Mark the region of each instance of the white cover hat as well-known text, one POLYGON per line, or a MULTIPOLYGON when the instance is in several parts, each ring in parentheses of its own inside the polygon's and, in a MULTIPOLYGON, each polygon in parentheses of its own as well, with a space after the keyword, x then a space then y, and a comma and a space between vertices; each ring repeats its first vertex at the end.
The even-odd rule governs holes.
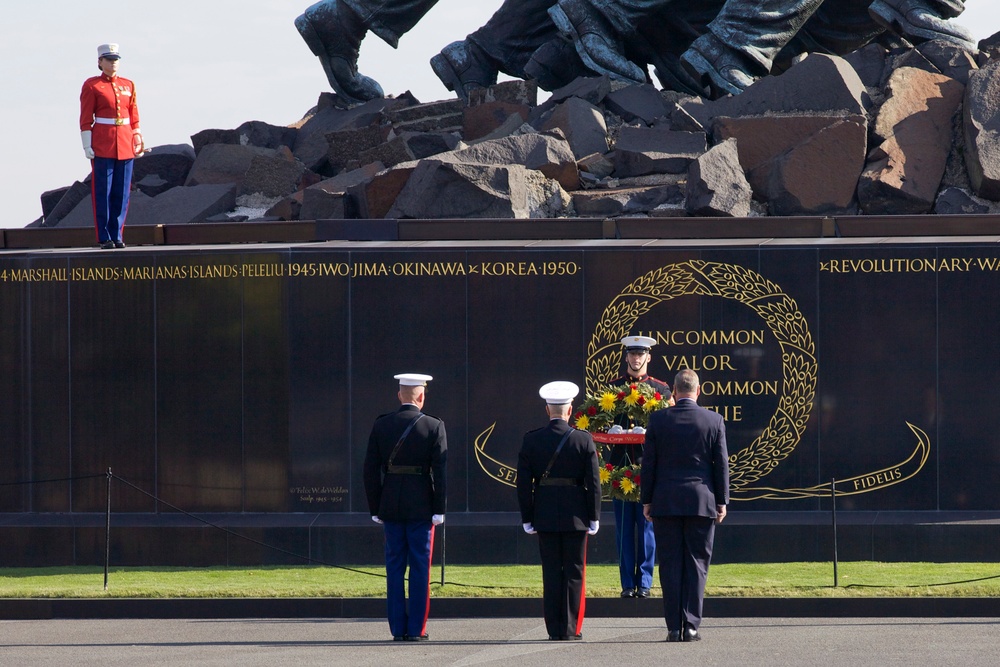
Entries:
POLYGON ((548 405, 561 405, 570 404, 575 397, 579 394, 579 387, 574 383, 566 381, 554 381, 543 385, 539 390, 540 397, 545 400, 548 405))
POLYGON ((99 58, 105 58, 118 59, 120 58, 119 45, 116 43, 108 43, 106 44, 102 44, 97 48, 99 58))
POLYGON ((394 378, 400 381, 399 382, 400 386, 426 386, 427 382, 431 381, 433 377, 429 375, 413 373, 404 373, 395 375, 394 378))
POLYGON ((627 348, 625 349, 649 349, 658 342, 653 338, 645 336, 627 336, 621 340, 621 344, 627 348))

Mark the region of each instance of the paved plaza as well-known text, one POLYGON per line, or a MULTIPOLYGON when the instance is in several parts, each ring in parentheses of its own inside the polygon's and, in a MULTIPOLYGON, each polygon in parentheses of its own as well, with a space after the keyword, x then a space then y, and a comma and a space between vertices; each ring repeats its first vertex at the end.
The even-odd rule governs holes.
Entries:
POLYGON ((365 619, 121 620, 34 620, 0 621, 0 665, 32 667, 178 665, 193 666, 238 665, 242 667, 336 665, 355 667, 411 665, 503 665, 561 667, 588 665, 627 667, 656 664, 742 666, 865 666, 922 665, 974 667, 996 666, 1000 648, 1000 618, 708 618, 702 626, 704 640, 696 643, 664 643, 665 627, 660 619, 587 618, 582 642, 549 642, 540 618, 507 618, 503 619, 432 619, 427 626, 432 640, 425 643, 391 642, 385 620, 365 619))

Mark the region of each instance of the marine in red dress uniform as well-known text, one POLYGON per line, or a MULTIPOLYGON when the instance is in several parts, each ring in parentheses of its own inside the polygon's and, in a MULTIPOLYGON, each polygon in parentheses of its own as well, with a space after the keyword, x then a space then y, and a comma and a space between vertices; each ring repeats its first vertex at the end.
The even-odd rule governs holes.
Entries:
POLYGON ((103 44, 98 49, 98 65, 102 74, 85 80, 80 95, 81 104, 80 123, 82 143, 86 157, 92 161, 92 190, 97 241, 103 248, 124 247, 122 233, 127 212, 131 182, 133 159, 143 153, 144 147, 139 122, 135 83, 117 75, 119 56, 118 44, 103 44))

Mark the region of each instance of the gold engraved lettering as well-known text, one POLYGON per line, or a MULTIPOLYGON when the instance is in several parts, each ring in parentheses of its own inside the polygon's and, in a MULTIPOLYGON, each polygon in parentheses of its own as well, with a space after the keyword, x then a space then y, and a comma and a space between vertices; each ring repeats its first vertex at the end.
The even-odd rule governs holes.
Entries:
POLYGON ((29 269, 12 269, 9 271, 3 271, 2 279, 14 282, 66 282, 68 277, 67 268, 31 268, 29 269))
POLYGON ((721 382, 706 380, 701 384, 701 391, 706 396, 727 396, 748 395, 757 396, 778 394, 778 381, 731 381, 721 382))
POLYGON ((761 330, 735 330, 725 331, 721 330, 709 331, 691 330, 687 331, 643 332, 639 334, 655 338, 660 343, 677 346, 688 345, 692 346, 699 345, 763 345, 765 340, 765 332, 761 330))
POLYGON ((742 421, 742 405, 735 405, 733 406, 706 406, 706 409, 716 412, 721 415, 726 422, 738 422, 742 421))
POLYGON ((737 370, 732 365, 730 361, 731 355, 706 355, 702 356, 696 355, 685 356, 681 355, 672 355, 670 356, 663 356, 662 358, 668 370, 672 371, 676 370, 689 369, 696 371, 712 371, 737 370))
POLYGON ((385 276, 389 275, 388 269, 384 263, 372 264, 366 264, 362 263, 354 265, 353 277, 372 276, 385 276))
POLYGON ((285 274, 285 264, 245 264, 240 267, 240 275, 243 277, 257 278, 272 277, 283 277, 285 274))

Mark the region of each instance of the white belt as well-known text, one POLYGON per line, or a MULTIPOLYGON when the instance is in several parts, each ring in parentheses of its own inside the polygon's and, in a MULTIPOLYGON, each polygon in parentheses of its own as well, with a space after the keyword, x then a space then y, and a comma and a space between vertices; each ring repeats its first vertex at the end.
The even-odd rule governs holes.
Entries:
POLYGON ((125 125, 130 123, 130 119, 128 117, 122 118, 109 118, 95 117, 94 120, 95 124, 116 125, 125 125))

